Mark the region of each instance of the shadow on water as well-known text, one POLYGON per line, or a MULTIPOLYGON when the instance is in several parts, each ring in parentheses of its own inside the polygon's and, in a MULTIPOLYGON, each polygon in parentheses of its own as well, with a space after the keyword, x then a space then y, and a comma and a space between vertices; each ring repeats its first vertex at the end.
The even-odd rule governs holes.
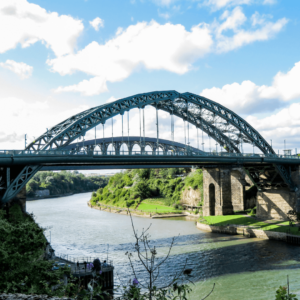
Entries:
MULTIPOLYGON (((254 239, 232 236, 222 236, 218 234, 209 233, 201 234, 186 235, 177 237, 177 241, 175 246, 164 266, 160 271, 158 282, 162 285, 175 273, 181 270, 184 266, 187 259, 186 268, 193 269, 191 279, 196 282, 219 276, 225 276, 242 272, 252 272, 272 270, 300 269, 300 252, 298 247, 292 246, 278 241, 274 241, 254 239), (201 246, 206 243, 211 246, 209 249, 201 246), (292 264, 286 263, 292 259, 292 264), (178 254, 172 254, 175 252, 182 252, 178 254), (192 245, 199 246, 191 248, 192 245)), ((134 252, 134 247, 133 243, 125 243, 127 244, 114 245, 110 250, 110 255, 116 262, 115 266, 118 271, 119 276, 126 278, 131 271, 125 255, 126 250, 134 252), (121 255, 124 255, 121 261, 117 258, 121 255)), ((161 258, 160 255, 160 249, 164 255, 172 239, 166 238, 164 239, 155 239, 151 241, 151 244, 156 246, 158 251, 158 262, 161 258)), ((146 278, 146 273, 143 267, 136 260, 134 264, 139 278, 146 278)), ((90 245, 91 249, 94 246, 90 245)))

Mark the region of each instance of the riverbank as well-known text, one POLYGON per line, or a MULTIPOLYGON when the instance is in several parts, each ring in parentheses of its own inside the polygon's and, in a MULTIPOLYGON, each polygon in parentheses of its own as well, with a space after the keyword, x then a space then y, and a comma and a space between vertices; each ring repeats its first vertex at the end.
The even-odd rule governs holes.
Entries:
POLYGON ((258 220, 254 217, 239 215, 232 215, 228 216, 214 216, 204 217, 197 222, 197 228, 206 231, 216 233, 228 234, 233 235, 242 235, 248 237, 253 237, 261 239, 273 240, 277 240, 299 245, 300 243, 300 234, 299 227, 294 226, 292 227, 286 224, 287 222, 273 220, 272 222, 268 221, 264 221, 258 220))
MULTIPOLYGON (((135 216, 149 218, 155 219, 158 218, 185 217, 189 217, 197 219, 201 215, 197 215, 186 212, 175 213, 171 212, 166 214, 167 213, 153 213, 141 210, 137 210, 129 209, 129 210, 132 216, 135 216)), ((128 209, 124 208, 114 207, 102 204, 92 205, 90 201, 87 202, 87 203, 89 207, 92 207, 90 208, 117 214, 126 215, 128 215, 128 209)))

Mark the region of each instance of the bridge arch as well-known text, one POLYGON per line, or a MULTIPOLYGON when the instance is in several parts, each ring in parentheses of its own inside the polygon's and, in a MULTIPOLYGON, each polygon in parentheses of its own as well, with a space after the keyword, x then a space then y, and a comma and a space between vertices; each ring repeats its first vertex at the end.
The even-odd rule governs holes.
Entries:
POLYGON ((230 110, 220 104, 206 98, 190 93, 185 93, 181 94, 175 91, 162 91, 135 95, 130 97, 125 98, 87 110, 71 117, 53 127, 34 141, 34 142, 28 145, 27 150, 37 150, 58 149, 68 145, 77 138, 84 135, 89 130, 100 124, 104 124, 109 119, 113 117, 135 108, 143 108, 149 104, 157 109, 165 111, 187 121, 208 134, 229 152, 241 152, 239 146, 242 142, 253 144, 264 153, 275 154, 274 150, 260 134, 249 124, 242 118, 230 110))

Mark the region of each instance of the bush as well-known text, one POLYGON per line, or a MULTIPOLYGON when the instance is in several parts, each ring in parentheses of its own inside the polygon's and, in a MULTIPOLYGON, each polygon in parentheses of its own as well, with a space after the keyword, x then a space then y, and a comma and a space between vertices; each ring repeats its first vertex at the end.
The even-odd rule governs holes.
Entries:
POLYGON ((129 200, 127 201, 126 202, 126 207, 128 207, 128 208, 135 204, 135 200, 129 200))
POLYGON ((125 201, 132 200, 136 200, 136 205, 138 205, 142 200, 154 197, 164 198, 158 201, 163 202, 164 205, 171 206, 177 203, 176 207, 182 209, 180 202, 183 189, 188 188, 199 189, 203 195, 203 175, 201 169, 189 174, 188 173, 191 169, 177 168, 171 168, 169 169, 150 169, 130 170, 116 174, 111 177, 107 186, 97 191, 98 196, 97 200, 106 204, 112 203, 116 206, 126 206, 125 201), (188 176, 184 179, 181 177, 177 177, 178 174, 188 174, 188 176), (130 188, 123 188, 126 187, 130 186, 130 188))
POLYGON ((178 210, 183 210, 183 208, 181 204, 179 203, 181 202, 178 202, 174 204, 173 203, 173 207, 178 210))
POLYGON ((53 263, 42 259, 46 244, 46 240, 43 233, 43 229, 38 226, 34 221, 32 216, 23 214, 19 205, 14 205, 9 211, 9 218, 4 217, 4 213, 0 209, 0 251, 1 255, 0 274, 0 291, 6 293, 13 293, 58 295, 60 290, 52 292, 50 287, 57 284, 58 280, 62 278, 65 272, 71 273, 67 268, 63 268, 54 272, 52 271, 53 263))

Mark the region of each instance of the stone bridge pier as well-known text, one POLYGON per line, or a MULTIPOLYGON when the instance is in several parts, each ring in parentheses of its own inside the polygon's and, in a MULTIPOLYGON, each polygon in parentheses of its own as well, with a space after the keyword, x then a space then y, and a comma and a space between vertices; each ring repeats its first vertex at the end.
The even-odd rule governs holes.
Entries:
POLYGON ((250 179, 246 175, 242 168, 203 168, 203 191, 204 199, 203 216, 224 215, 233 214, 233 211, 241 211, 247 208, 245 197, 245 187, 250 185, 249 183, 250 179))
POLYGON ((257 217, 265 219, 271 219, 286 220, 288 211, 293 210, 300 212, 300 168, 298 167, 291 171, 291 176, 293 181, 297 188, 297 190, 293 192, 286 188, 279 187, 277 188, 269 188, 262 191, 258 191, 257 196, 257 217))
POLYGON ((293 181, 299 190, 292 192, 289 188, 277 187, 269 187, 257 192, 257 194, 251 199, 246 195, 246 191, 253 183, 242 168, 203 168, 203 191, 204 199, 203 214, 204 216, 232 214, 235 211, 242 211, 248 208, 257 207, 256 212, 256 217, 263 219, 270 219, 287 220, 287 214, 290 210, 294 210, 300 213, 300 168, 296 167, 291 173, 293 181))

